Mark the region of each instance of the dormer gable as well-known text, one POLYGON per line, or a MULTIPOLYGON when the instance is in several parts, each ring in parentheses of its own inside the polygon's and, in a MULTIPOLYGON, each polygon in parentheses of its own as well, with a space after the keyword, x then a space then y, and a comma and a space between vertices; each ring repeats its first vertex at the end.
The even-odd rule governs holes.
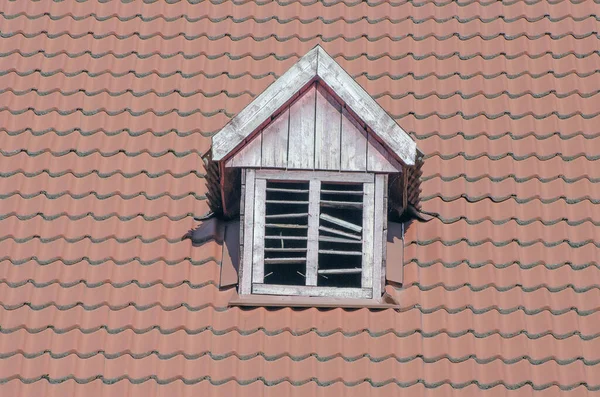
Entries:
POLYGON ((297 99, 274 116, 271 122, 247 140, 240 149, 226 160, 225 167, 263 168, 374 172, 385 173, 401 172, 402 166, 399 160, 379 142, 376 135, 351 113, 337 97, 320 82, 316 81, 300 92, 297 99))
MULTIPOLYGON (((319 143, 327 143, 328 138, 342 140, 332 136, 341 130, 329 117, 331 113, 341 121, 345 119, 351 124, 357 122, 365 131, 363 135, 369 147, 376 146, 375 142, 379 143, 382 147, 370 152, 387 153, 387 157, 391 157, 408 166, 414 165, 417 160, 418 152, 415 142, 409 136, 381 106, 318 45, 317 45, 249 104, 212 138, 212 161, 228 160, 248 145, 254 146, 244 152, 258 153, 258 147, 264 136, 281 145, 301 141, 303 153, 313 141, 315 145, 315 165, 321 165, 318 160, 322 155, 329 158, 326 152, 335 148, 321 147, 319 143), (288 129, 288 141, 283 140, 286 122, 288 129), (274 130, 268 134, 264 134, 264 129, 270 127, 274 130), (315 139, 308 134, 312 126, 315 139), (317 137, 316 132, 325 134, 317 137), (322 127, 333 127, 333 132, 328 128, 322 127)), ((331 163, 325 162, 324 167, 330 167, 331 163)), ((276 164, 283 163, 277 159, 276 164)), ((294 165, 293 154, 291 160, 294 165)))

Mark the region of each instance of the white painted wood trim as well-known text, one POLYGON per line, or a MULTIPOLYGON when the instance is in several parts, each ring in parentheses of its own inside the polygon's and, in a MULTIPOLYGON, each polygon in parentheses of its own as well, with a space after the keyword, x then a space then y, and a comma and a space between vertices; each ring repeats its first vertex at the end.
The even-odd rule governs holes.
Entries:
POLYGON ((262 169, 260 170, 256 170, 256 179, 267 179, 275 181, 298 180, 317 180, 325 182, 338 182, 342 183, 346 182, 353 183, 374 183, 374 174, 366 173, 353 173, 341 172, 319 171, 294 171, 290 170, 286 171, 276 170, 268 170, 262 169))
POLYGON ((319 50, 318 46, 311 50, 279 78, 273 83, 232 119, 228 122, 226 126, 212 137, 212 153, 214 161, 220 161, 237 147, 251 134, 267 122, 273 114, 316 77, 319 50))
POLYGON ((255 170, 249 169, 244 171, 245 175, 244 216, 243 233, 243 254, 241 267, 242 275, 239 290, 240 295, 249 294, 251 293, 252 272, 253 242, 254 214, 255 170))
POLYGON ((363 249, 361 286, 364 288, 372 288, 373 284, 373 244, 374 212, 374 184, 364 184, 363 209, 363 233, 362 237, 363 243, 362 249, 363 249))
POLYGON ((252 289, 253 294, 279 295, 296 296, 309 296, 324 297, 347 298, 359 298, 368 299, 372 298, 372 289, 368 288, 345 288, 329 287, 307 286, 293 286, 281 285, 253 284, 252 289))
POLYGON ((254 233, 252 252, 253 252, 252 267, 252 283, 264 283, 264 257, 265 235, 266 186, 266 180, 262 179, 256 179, 255 184, 254 207, 254 233))
POLYGON ((373 244, 373 251, 372 270, 373 276, 372 280, 373 292, 373 297, 378 298, 382 296, 382 285, 381 281, 382 273, 382 268, 383 252, 385 245, 383 241, 383 231, 384 227, 383 220, 387 210, 383 205, 384 204, 385 180, 385 175, 379 174, 375 176, 374 209, 374 221, 373 244))
POLYGON ((317 277, 319 253, 319 225, 320 203, 320 191, 321 185, 320 181, 314 179, 310 180, 309 197, 309 207, 307 252, 306 271, 306 285, 313 286, 317 286, 317 277))

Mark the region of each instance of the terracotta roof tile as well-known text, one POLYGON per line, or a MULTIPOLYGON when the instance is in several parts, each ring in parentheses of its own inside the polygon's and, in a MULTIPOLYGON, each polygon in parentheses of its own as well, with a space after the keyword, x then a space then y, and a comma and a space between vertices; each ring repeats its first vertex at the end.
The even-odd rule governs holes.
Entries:
POLYGON ((35 3, 7 2, 0 7, 0 277, 0 379, 0 394, 16 396, 316 395, 524 396, 588 396, 600 390, 600 266, 599 174, 596 164, 600 157, 599 109, 598 4, 594 0, 417 2, 395 1, 218 1, 97 3, 43 0, 35 3), (201 157, 210 147, 210 136, 315 45, 320 44, 408 131, 424 154, 421 205, 435 219, 407 227, 403 287, 386 287, 400 302, 400 311, 227 308, 233 289, 218 291, 222 245, 214 240, 196 248, 181 237, 198 223, 192 218, 207 212, 205 171, 201 157))

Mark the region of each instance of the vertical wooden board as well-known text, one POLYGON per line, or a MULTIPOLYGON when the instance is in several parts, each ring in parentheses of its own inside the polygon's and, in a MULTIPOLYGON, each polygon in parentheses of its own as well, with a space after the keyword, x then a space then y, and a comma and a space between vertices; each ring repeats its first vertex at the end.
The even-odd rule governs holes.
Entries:
POLYGON ((225 226, 223 246, 220 279, 220 288, 232 286, 238 283, 238 279, 240 244, 240 220, 233 220, 226 223, 225 226))
POLYGON ((341 133, 341 105, 322 85, 317 85, 316 100, 315 131, 315 169, 328 170, 339 170, 341 157, 340 137, 341 133))
POLYGON ((306 271, 306 285, 313 286, 317 286, 317 273, 318 269, 319 227, 320 205, 320 181, 312 179, 314 180, 310 180, 309 197, 309 207, 307 252, 306 271))
POLYGON ((372 172, 401 172, 402 168, 401 164, 395 159, 392 156, 382 144, 376 140, 371 131, 369 131, 368 136, 367 161, 367 171, 372 172))
POLYGON ((382 248, 381 285, 381 289, 382 293, 385 290, 386 276, 387 245, 388 225, 388 199, 389 179, 389 175, 384 175, 384 192, 383 213, 384 217, 383 218, 382 248))
POLYGON ((362 273, 361 284, 362 288, 373 288, 373 251, 374 235, 373 231, 374 227, 374 183, 364 183, 363 210, 363 246, 362 273))
POLYGON ((383 243, 383 235, 385 211, 383 206, 384 202, 384 198, 385 182, 384 175, 380 174, 375 176, 374 209, 374 220, 373 243, 373 258, 372 262, 373 266, 373 298, 380 298, 382 294, 382 265, 384 244, 383 243))
POLYGON ((353 116, 344 108, 342 111, 341 142, 341 169, 344 171, 366 171, 367 137, 367 132, 353 116))
POLYGON ((262 167, 287 168, 288 142, 289 120, 289 107, 266 127, 262 130, 262 167))
POLYGON ((288 168, 293 169, 314 169, 314 142, 316 89, 314 85, 295 102, 290 106, 289 123, 289 135, 288 168))
POLYGON ((266 179, 256 179, 255 182, 254 209, 254 224, 252 256, 252 283, 264 283, 264 255, 265 233, 265 220, 266 198, 266 179))
POLYGON ((402 223, 388 222, 387 239, 386 243, 387 247, 386 260, 386 279, 391 282, 398 284, 402 284, 403 282, 404 249, 403 232, 403 227, 402 223))
POLYGON ((251 294, 251 288, 252 275, 253 239, 254 211, 255 174, 255 171, 250 169, 245 171, 246 175, 245 180, 244 211, 243 240, 241 283, 239 289, 239 294, 251 294))
POLYGON ((250 142, 244 144, 244 145, 233 157, 226 161, 225 166, 228 167, 261 167, 262 133, 258 133, 250 142))

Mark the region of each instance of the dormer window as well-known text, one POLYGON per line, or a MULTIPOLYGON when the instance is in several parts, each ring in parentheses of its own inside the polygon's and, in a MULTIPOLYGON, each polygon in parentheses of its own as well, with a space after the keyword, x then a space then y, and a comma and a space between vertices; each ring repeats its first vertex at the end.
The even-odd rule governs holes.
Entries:
MULTIPOLYGON (((381 284, 381 271, 373 272, 375 266, 381 269, 381 256, 374 258, 375 243, 381 249, 382 245, 383 229, 375 236, 375 201, 380 200, 383 204, 384 177, 366 173, 337 173, 318 171, 295 171, 254 170, 246 172, 246 199, 253 202, 252 272, 250 292, 254 294, 314 296, 373 298, 374 283, 381 284)), ((252 209, 246 206, 247 212, 252 209)))
POLYGON ((240 295, 288 296, 377 300, 381 298, 385 281, 385 267, 388 202, 388 181, 405 178, 406 170, 417 161, 417 150, 413 141, 385 112, 321 47, 317 46, 269 87, 213 137, 212 162, 218 162, 221 179, 221 198, 224 215, 230 215, 239 207, 240 221, 240 295))

